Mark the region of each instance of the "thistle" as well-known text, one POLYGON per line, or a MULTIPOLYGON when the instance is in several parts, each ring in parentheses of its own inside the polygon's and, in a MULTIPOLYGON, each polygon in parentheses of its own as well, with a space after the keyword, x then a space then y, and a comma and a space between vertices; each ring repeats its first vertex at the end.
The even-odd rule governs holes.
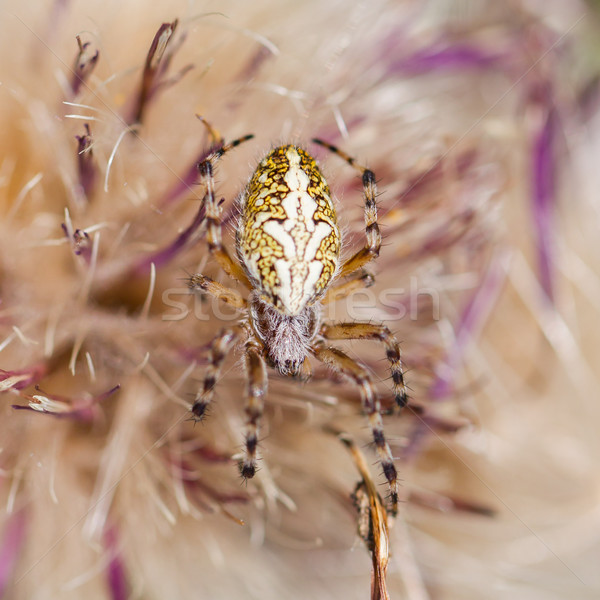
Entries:
MULTIPOLYGON (((1 469, 0 594, 10 598, 125 597, 195 598, 344 597, 421 599, 439 597, 536 598, 564 589, 574 597, 593 581, 594 503, 597 374, 591 366, 597 343, 597 169, 589 157, 596 157, 599 66, 595 58, 596 6, 558 1, 537 14, 528 3, 392 3, 219 4, 218 14, 202 3, 176 14, 128 0, 108 10, 101 4, 15 3, 0 25, 5 56, 1 81, 3 158, 0 162, 1 256, 0 385, 3 401, 1 469), (361 173, 312 145, 311 156, 336 202, 342 265, 367 238, 379 249, 371 207, 376 204, 382 245, 378 261, 363 265, 319 315, 341 349, 316 348, 326 364, 307 367, 280 345, 270 356, 258 343, 248 361, 279 364, 271 377, 259 434, 244 432, 242 365, 227 332, 243 317, 243 286, 224 280, 210 244, 231 249, 240 226, 237 200, 260 158, 283 147, 291 164, 313 137, 324 140, 361 173), (349 340, 334 323, 367 323, 386 351, 375 352, 372 339, 349 340), (365 397, 357 373, 366 377, 376 403, 370 431, 364 428, 365 397), (344 356, 359 366, 353 381, 331 366, 344 356), (254 477, 241 485, 236 466, 251 454, 254 477), (387 509, 385 478, 399 498, 396 518, 387 509), (233 152, 223 152, 225 140, 248 139, 233 152), (404 380, 400 382, 399 360, 395 338, 402 350, 404 380), (223 225, 221 240, 215 235, 215 214, 223 225), (386 477, 375 465, 378 450, 386 477)), ((280 301, 275 285, 262 287, 273 307, 280 301)))

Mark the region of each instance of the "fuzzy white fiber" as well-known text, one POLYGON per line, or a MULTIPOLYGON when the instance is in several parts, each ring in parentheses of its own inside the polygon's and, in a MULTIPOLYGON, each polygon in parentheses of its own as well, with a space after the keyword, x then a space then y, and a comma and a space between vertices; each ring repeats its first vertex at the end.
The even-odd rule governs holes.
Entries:
MULTIPOLYGON (((372 267, 375 284, 324 310, 322 319, 385 322, 400 340, 411 402, 404 412, 383 417, 401 480, 401 507, 391 530, 387 587, 392 600, 587 600, 600 597, 600 375, 600 226, 599 3, 568 0, 493 2, 393 0, 260 1, 6 0, 0 4, 0 508, 0 597, 14 600, 369 599, 372 558, 357 532, 357 516, 349 497, 360 477, 349 454, 331 430, 345 431, 359 443, 382 494, 387 493, 354 385, 315 363, 313 380, 304 384, 271 371, 259 447, 260 471, 244 486, 237 470, 244 430, 244 381, 239 350, 225 359, 207 419, 194 425, 188 410, 206 372, 210 340, 236 316, 229 307, 187 293, 186 276, 199 271, 244 294, 208 256, 203 222, 193 225, 205 188, 193 182, 193 166, 211 144, 200 114, 228 141, 252 132, 256 136, 225 155, 215 166, 218 199, 224 198, 224 244, 232 247, 235 200, 259 159, 278 143, 298 143, 315 153, 337 199, 345 257, 365 243, 360 178, 346 163, 310 143, 312 136, 334 143, 377 174, 383 247, 372 267), (179 20, 142 109, 141 124, 134 124, 147 52, 160 25, 179 20), (78 35, 84 45, 82 82, 74 86, 78 35)), ((338 344, 370 369, 384 407, 390 408, 392 395, 385 349, 375 341, 338 344)))

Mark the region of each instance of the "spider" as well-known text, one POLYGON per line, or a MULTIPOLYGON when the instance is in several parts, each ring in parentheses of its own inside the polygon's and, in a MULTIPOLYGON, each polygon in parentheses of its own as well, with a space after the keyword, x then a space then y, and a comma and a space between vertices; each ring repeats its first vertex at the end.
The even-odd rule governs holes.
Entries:
POLYGON ((330 190, 314 158, 298 145, 283 145, 273 149, 262 159, 239 198, 239 217, 236 236, 236 262, 222 244, 221 225, 221 207, 215 197, 214 166, 219 158, 252 135, 227 143, 204 121, 212 139, 212 151, 198 165, 200 180, 206 187, 204 199, 209 252, 223 271, 249 288, 248 298, 202 274, 195 274, 188 280, 192 292, 206 293, 239 309, 243 314, 237 327, 223 329, 211 343, 208 369, 191 408, 194 420, 202 420, 213 398, 215 386, 226 355, 235 346, 243 346, 245 372, 247 380, 245 396, 245 452, 239 466, 243 479, 253 478, 257 469, 258 432, 268 385, 267 366, 283 375, 306 379, 311 375, 309 355, 354 381, 360 389, 362 408, 367 418, 382 469, 389 486, 391 513, 396 514, 398 504, 397 473, 390 448, 384 434, 380 404, 368 369, 340 349, 329 344, 330 340, 366 339, 378 341, 384 345, 391 372, 396 403, 400 408, 408 404, 398 342, 385 325, 361 322, 326 323, 321 320, 321 305, 347 296, 359 287, 371 284, 374 279, 362 268, 380 254, 381 236, 377 221, 376 180, 372 171, 355 163, 354 159, 333 145, 318 139, 312 141, 339 156, 361 174, 365 209, 366 245, 344 261, 340 259, 342 239, 330 190))

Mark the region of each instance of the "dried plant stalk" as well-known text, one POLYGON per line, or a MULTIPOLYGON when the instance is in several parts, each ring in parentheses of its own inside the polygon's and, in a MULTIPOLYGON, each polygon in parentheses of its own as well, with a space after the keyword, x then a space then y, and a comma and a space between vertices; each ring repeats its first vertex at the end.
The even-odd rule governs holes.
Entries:
POLYGON ((356 467, 362 478, 355 488, 353 495, 353 500, 358 513, 358 533, 371 554, 373 567, 371 581, 371 600, 390 600, 386 584, 386 577, 389 558, 389 547, 388 516, 363 454, 351 437, 344 433, 340 433, 338 437, 349 449, 356 467))

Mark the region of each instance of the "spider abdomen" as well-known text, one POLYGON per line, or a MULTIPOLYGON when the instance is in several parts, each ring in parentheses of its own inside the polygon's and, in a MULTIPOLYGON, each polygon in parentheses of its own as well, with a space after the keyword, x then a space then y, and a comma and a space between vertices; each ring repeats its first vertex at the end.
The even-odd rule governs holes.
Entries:
POLYGON ((241 219, 237 234, 238 254, 252 282, 265 298, 282 313, 291 316, 297 316, 326 289, 338 269, 341 242, 335 209, 328 186, 315 161, 305 150, 293 145, 287 145, 273 149, 261 162, 251 178, 241 198, 241 219))

